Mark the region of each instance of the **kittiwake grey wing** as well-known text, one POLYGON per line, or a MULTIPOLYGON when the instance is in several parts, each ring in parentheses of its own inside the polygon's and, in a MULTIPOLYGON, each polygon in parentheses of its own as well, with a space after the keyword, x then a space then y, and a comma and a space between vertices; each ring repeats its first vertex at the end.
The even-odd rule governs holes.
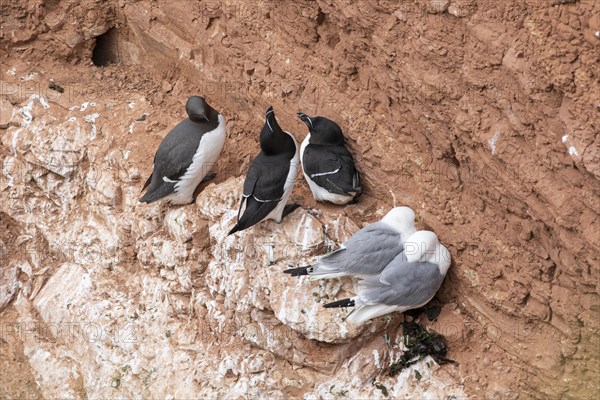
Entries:
MULTIPOLYGON (((352 302, 356 307, 347 317, 348 321, 355 324, 392 312, 402 312, 423 306, 431 300, 443 282, 444 277, 441 273, 437 264, 430 262, 408 262, 397 260, 391 263, 379 276, 370 277, 361 282, 362 288, 352 302)), ((329 304, 328 307, 332 307, 337 304, 329 304)), ((341 300, 335 303, 343 303, 341 300)))
POLYGON ((378 274, 393 260, 404 251, 401 234, 383 222, 378 222, 367 226, 358 231, 345 243, 343 248, 325 256, 314 266, 311 275, 317 276, 321 274, 327 274, 343 273, 343 275, 354 275, 365 276, 378 274))
POLYGON ((437 264, 430 262, 416 262, 410 263, 400 259, 394 260, 379 276, 369 277, 360 283, 364 288, 360 291, 358 296, 364 305, 376 305, 380 304, 401 306, 403 308, 410 309, 424 305, 434 296, 444 280, 444 276, 440 272, 437 264))

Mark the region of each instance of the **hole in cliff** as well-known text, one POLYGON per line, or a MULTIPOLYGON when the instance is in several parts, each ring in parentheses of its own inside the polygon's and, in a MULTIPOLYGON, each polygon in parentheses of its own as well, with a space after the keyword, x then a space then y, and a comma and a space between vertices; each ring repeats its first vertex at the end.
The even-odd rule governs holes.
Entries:
POLYGON ((326 14, 319 8, 318 10, 316 24, 317 22, 317 26, 318 26, 322 25, 325 20, 326 16, 326 14))
POLYGON ((105 33, 97 37, 95 46, 92 55, 92 61, 95 66, 108 66, 112 64, 118 64, 120 60, 118 48, 117 32, 113 27, 105 33))

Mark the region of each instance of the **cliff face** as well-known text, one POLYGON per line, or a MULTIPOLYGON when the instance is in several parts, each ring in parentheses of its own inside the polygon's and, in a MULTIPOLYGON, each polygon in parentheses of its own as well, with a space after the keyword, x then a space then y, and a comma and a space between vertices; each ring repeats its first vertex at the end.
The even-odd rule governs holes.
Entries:
POLYGON ((3 358, 3 392, 11 397, 202 396, 385 397, 371 381, 374 376, 392 395, 421 394, 501 398, 516 396, 591 398, 597 389, 600 304, 598 289, 600 130, 600 6, 594 2, 487 2, 471 0, 414 2, 276 1, 228 2, 140 1, 86 2, 62 1, 3 3, 0 44, 8 56, 2 60, 0 209, 1 311, 3 358), (460 364, 431 370, 425 362, 415 367, 423 377, 418 381, 412 369, 393 379, 377 374, 399 355, 398 317, 357 328, 344 324, 343 313, 321 310, 321 301, 354 291, 351 279, 318 284, 283 277, 282 269, 313 260, 397 204, 415 208, 420 228, 434 229, 455 260, 438 297, 445 307, 432 328, 448 336, 450 356, 460 364), (302 140, 306 128, 295 117, 296 111, 329 116, 341 122, 364 179, 366 192, 357 205, 341 208, 314 203, 304 181, 298 180, 292 197, 303 206, 281 225, 265 223, 248 232, 225 238, 234 220, 243 174, 258 148, 257 138, 266 106, 273 105, 284 128, 302 140), (228 138, 215 182, 205 187, 194 206, 136 205, 140 187, 151 169, 152 155, 161 139, 183 115, 183 103, 190 94, 203 94, 228 120, 228 138), (46 88, 50 78, 65 88, 63 94, 46 88))

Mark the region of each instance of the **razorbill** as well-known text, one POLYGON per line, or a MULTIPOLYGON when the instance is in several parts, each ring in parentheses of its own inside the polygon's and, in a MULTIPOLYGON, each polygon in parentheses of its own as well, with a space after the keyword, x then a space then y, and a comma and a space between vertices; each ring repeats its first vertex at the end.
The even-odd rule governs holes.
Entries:
POLYGON ((142 189, 149 188, 139 202, 151 203, 160 199, 168 200, 173 204, 189 204, 194 200, 193 193, 202 180, 214 178, 215 174, 209 173, 220 155, 223 148, 226 136, 226 124, 223 116, 216 111, 201 96, 192 96, 187 99, 186 110, 189 118, 182 121, 173 128, 162 141, 156 152, 153 163, 153 171, 142 189))
POLYGON ((321 116, 311 117, 299 112, 298 117, 307 125, 309 132, 301 145, 301 161, 304 176, 316 201, 325 201, 341 205, 351 202, 363 191, 360 185, 359 174, 355 167, 352 156, 345 146, 344 137, 341 129, 337 123, 321 116))
POLYGON ((295 138, 288 132, 283 131, 276 120, 273 108, 267 108, 265 124, 260 134, 260 144, 261 150, 250 165, 244 184, 243 192, 236 225, 232 228, 228 235, 246 229, 264 220, 272 219, 279 223, 283 217, 299 206, 295 204, 286 206, 286 202, 290 197, 297 173, 299 155, 295 138))
POLYGON ((432 299, 440 287, 451 263, 451 255, 447 248, 439 243, 437 236, 431 231, 417 231, 406 240, 404 256, 398 256, 378 275, 365 278, 360 284, 361 288, 356 296, 326 304, 324 308, 345 307, 355 307, 346 319, 351 323, 358 324, 376 317, 397 311, 402 312, 424 306, 432 299))
POLYGON ((337 250, 323 257, 315 265, 289 269, 284 272, 293 276, 309 275, 311 280, 349 276, 356 276, 363 277, 378 274, 395 258, 404 253, 404 243, 410 235, 416 232, 414 211, 408 207, 396 207, 391 210, 379 221, 362 228, 353 235, 337 250))

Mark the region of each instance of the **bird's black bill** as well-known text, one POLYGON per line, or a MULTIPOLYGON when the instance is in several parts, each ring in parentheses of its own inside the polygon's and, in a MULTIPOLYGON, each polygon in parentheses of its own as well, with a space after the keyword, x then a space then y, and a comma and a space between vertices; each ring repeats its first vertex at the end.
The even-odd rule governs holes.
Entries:
POLYGON ((207 114, 207 109, 208 107, 203 98, 199 96, 190 96, 186 104, 186 111, 190 119, 195 122, 200 123, 209 121, 207 114))
POLYGON ((297 114, 298 118, 301 120, 311 129, 313 128, 313 124, 311 118, 305 114, 300 112, 298 113, 297 114))
POLYGON ((266 119, 266 123, 269 128, 271 132, 280 131, 281 131, 281 129, 278 124, 276 120, 274 111, 272 106, 271 106, 267 109, 265 117, 266 119))

